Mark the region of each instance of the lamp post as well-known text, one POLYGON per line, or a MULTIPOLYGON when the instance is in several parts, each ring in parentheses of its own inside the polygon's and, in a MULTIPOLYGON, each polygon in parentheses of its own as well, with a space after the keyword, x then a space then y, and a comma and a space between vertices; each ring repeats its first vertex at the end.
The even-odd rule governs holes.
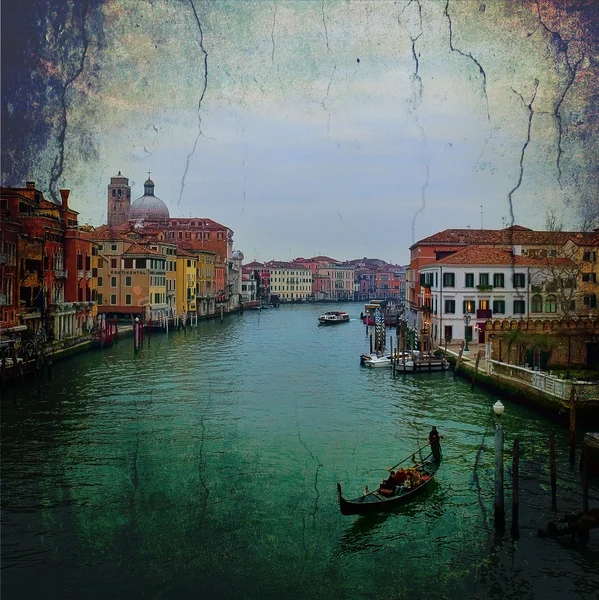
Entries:
POLYGON ((467 312, 465 315, 464 313, 465 331, 465 346, 464 350, 465 352, 469 352, 469 348, 468 344, 469 340, 468 336, 467 329, 471 321, 471 317, 467 312))
POLYGON ((496 529, 503 529, 505 525, 504 487, 503 450, 503 432, 500 420, 504 410, 504 405, 498 400, 492 407, 495 417, 495 449, 495 498, 494 502, 495 524, 496 529))

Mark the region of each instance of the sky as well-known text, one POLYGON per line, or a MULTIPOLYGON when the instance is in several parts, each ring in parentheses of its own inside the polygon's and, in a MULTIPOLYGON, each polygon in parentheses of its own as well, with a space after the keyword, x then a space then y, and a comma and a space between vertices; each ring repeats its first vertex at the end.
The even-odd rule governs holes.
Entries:
POLYGON ((107 185, 119 170, 131 180, 133 198, 141 197, 148 170, 172 216, 208 217, 233 229, 235 246, 249 260, 285 260, 322 254, 343 260, 367 256, 402 264, 409 262, 409 245, 447 227, 498 228, 514 223, 542 230, 550 212, 568 229, 576 229, 599 215, 598 127, 599 123, 599 10, 592 0, 551 1, 391 0, 81 0, 31 0, 2 8, 2 185, 21 186, 30 179, 50 197, 58 198, 61 187, 71 189, 71 205, 80 212, 80 221, 97 226, 106 222, 107 185))

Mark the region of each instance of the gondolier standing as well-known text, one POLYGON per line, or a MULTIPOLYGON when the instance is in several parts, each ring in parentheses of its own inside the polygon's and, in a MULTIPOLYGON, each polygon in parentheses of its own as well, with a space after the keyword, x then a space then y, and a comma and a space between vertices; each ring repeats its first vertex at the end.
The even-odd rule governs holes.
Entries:
POLYGON ((432 426, 432 428, 429 434, 429 441, 435 462, 440 462, 440 436, 437 430, 436 426, 432 426))

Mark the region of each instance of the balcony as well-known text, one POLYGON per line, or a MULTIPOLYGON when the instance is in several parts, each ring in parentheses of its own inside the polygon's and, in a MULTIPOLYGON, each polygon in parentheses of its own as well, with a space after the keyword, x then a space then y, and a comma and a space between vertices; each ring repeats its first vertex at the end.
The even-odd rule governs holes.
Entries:
POLYGON ((7 253, 0 253, 0 263, 4 264, 7 263, 7 253))
POLYGON ((8 302, 7 295, 3 294, 1 294, 0 297, 0 306, 3 306, 8 304, 8 302))
POLYGON ((92 272, 91 270, 87 270, 86 273, 86 279, 89 280, 92 278, 92 272))
POLYGON ((488 284, 481 284, 476 286, 477 290, 481 292, 490 291, 493 289, 493 286, 488 284))
POLYGON ((55 268, 54 273, 55 278, 60 279, 66 279, 68 274, 68 271, 63 269, 56 269, 55 268))
POLYGON ((492 317, 492 310, 490 309, 477 309, 476 314, 476 318, 479 319, 491 319, 492 317))
POLYGON ((84 278, 84 275, 85 271, 83 270, 78 270, 77 273, 77 278, 80 280, 84 278))

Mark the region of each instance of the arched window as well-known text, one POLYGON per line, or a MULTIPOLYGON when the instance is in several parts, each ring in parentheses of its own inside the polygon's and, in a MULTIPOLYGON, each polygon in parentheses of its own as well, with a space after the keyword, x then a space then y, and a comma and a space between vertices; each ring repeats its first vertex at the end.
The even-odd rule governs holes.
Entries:
POLYGON ((543 312, 543 301, 541 296, 537 294, 532 297, 531 302, 531 312, 534 313, 539 313, 543 312))
POLYGON ((557 300, 555 295, 549 295, 546 297, 545 304, 545 312, 550 313, 556 313, 557 311, 557 300))

